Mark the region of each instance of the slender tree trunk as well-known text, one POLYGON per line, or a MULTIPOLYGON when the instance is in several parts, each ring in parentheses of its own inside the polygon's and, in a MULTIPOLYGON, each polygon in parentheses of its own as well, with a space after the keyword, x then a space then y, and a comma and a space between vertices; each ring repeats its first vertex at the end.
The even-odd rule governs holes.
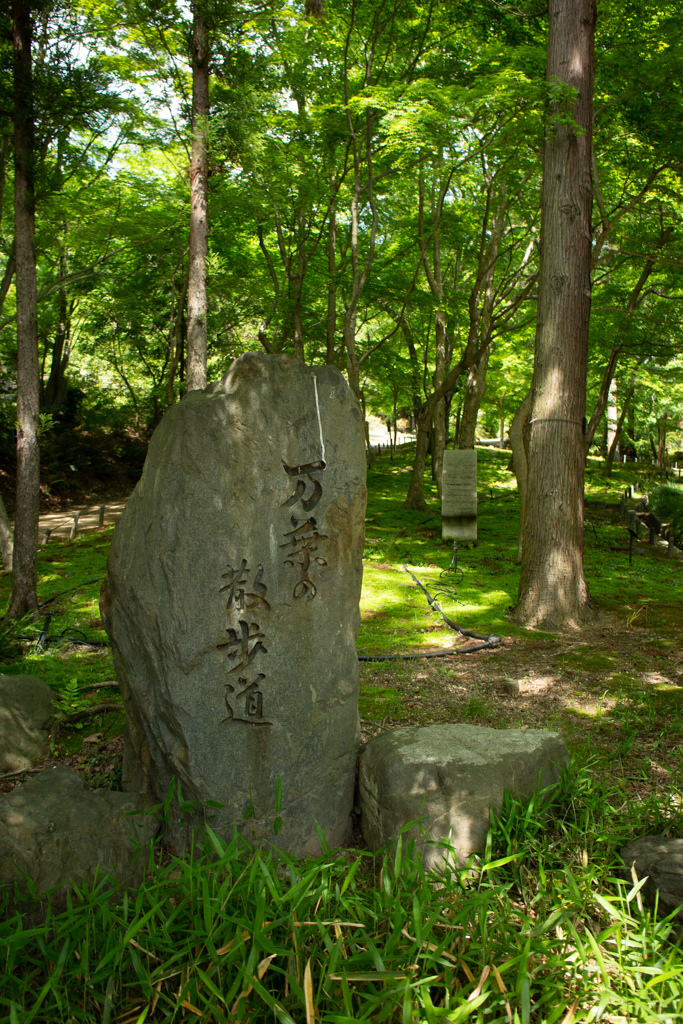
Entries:
POLYGON ((611 350, 596 402, 595 408, 590 418, 584 439, 584 444, 586 456, 593 441, 595 432, 603 415, 609 399, 610 388, 616 369, 618 358, 623 346, 623 338, 626 332, 630 318, 641 303, 644 287, 653 271, 656 264, 656 253, 664 247, 670 239, 673 231, 672 227, 663 228, 651 254, 647 259, 639 277, 632 290, 627 303, 625 313, 617 329, 617 339, 611 350))
POLYGON ((413 510, 423 511, 427 508, 424 493, 424 475, 426 460, 429 448, 430 430, 436 405, 448 393, 454 390, 461 375, 467 371, 471 362, 479 359, 483 353, 481 348, 471 353, 464 351, 459 360, 448 372, 441 386, 431 393, 422 405, 415 422, 416 434, 416 452, 404 507, 413 510))
POLYGON ((301 303, 301 279, 297 277, 294 281, 295 289, 294 307, 292 312, 293 334, 294 345, 293 346, 293 353, 295 358, 303 362, 304 360, 304 350, 303 327, 301 303))
POLYGON ((208 244, 208 173, 207 122, 209 114, 209 48, 206 28, 199 6, 199 0, 195 0, 193 19, 192 70, 193 99, 192 106, 192 147, 190 171, 191 202, 190 211, 189 268, 187 303, 188 321, 187 332, 187 391, 203 389, 207 382, 207 289, 206 285, 208 244))
POLYGON ((506 419, 505 414, 505 393, 502 394, 500 402, 500 417, 499 421, 500 425, 500 436, 499 447, 501 450, 504 448, 505 432, 506 419))
POLYGON ((486 388, 487 369, 489 360, 490 346, 487 346, 478 363, 470 368, 465 388, 458 437, 457 448, 462 449, 472 449, 475 444, 478 414, 486 388))
POLYGON ((2 279, 0 282, 0 313, 3 307, 6 296, 13 279, 15 270, 15 250, 13 242, 10 248, 2 279))
POLYGON ((527 462, 528 426, 531 415, 532 395, 530 390, 520 404, 510 426, 510 438, 513 460, 513 467, 517 482, 520 506, 520 520, 518 538, 518 549, 517 562, 521 564, 523 544, 523 528, 526 503, 528 468, 527 462))
POLYGON ((2 497, 0 495, 0 552, 5 570, 11 573, 13 566, 13 535, 10 523, 2 497))
POLYGON ((606 427, 607 425, 607 448, 609 449, 614 441, 618 419, 617 398, 617 382, 616 377, 613 377, 608 391, 607 412, 606 427))
MULTIPOLYGON (((179 296, 173 295, 173 302, 178 305, 172 313, 168 342, 169 350, 173 353, 169 363, 168 375, 166 382, 166 392, 167 406, 170 407, 175 401, 175 377, 182 363, 184 346, 183 341, 183 314, 185 307, 187 291, 187 277, 186 275, 179 296)), ((175 291, 175 283, 173 283, 173 291, 175 291)))
POLYGON ((515 613, 517 620, 535 628, 578 628, 592 608, 583 569, 584 457, 583 419, 585 412, 587 356, 590 297, 592 183, 591 178, 593 55, 596 13, 595 0, 550 0, 547 77, 550 82, 566 83, 576 91, 571 100, 554 100, 545 141, 541 217, 541 246, 527 493, 519 596, 515 613), (570 102, 579 133, 563 117, 566 103, 570 102))
POLYGON ((632 398, 628 405, 628 420, 626 432, 630 442, 630 448, 633 454, 634 459, 637 461, 637 451, 635 443, 636 438, 635 429, 635 406, 632 398))
POLYGON ((64 402, 66 395, 66 371, 69 360, 69 313, 68 300, 64 280, 66 273, 66 252, 65 247, 60 245, 60 285, 58 295, 58 324, 53 347, 49 377, 45 387, 43 405, 45 409, 49 410, 57 408, 64 402))
MULTIPOLYGON (((441 497, 442 487, 443 455, 446 444, 446 413, 445 398, 441 398, 434 407, 432 467, 439 497, 441 497)), ((442 309, 438 309, 435 315, 435 362, 434 387, 439 388, 443 382, 446 371, 446 315, 442 309)))
POLYGON ((37 295, 35 249, 34 152, 34 128, 31 51, 32 39, 31 0, 13 0, 14 96, 14 176, 17 337, 17 481, 12 594, 8 614, 9 618, 19 618, 30 612, 37 612, 37 565, 40 459, 38 433, 39 421, 39 362, 37 328, 37 295))
POLYGON ((665 411, 658 423, 659 431, 657 460, 660 470, 665 473, 666 467, 666 442, 668 422, 668 415, 665 411))
POLYGON ((603 476, 609 478, 611 474, 618 444, 621 434, 625 417, 630 407, 635 387, 635 375, 629 383, 628 392, 623 402, 621 412, 618 419, 611 444, 607 453, 603 476))
POLYGON ((336 361, 335 339, 336 331, 336 214, 335 205, 333 201, 330 208, 328 231, 328 291, 326 329, 326 365, 334 365, 336 361))

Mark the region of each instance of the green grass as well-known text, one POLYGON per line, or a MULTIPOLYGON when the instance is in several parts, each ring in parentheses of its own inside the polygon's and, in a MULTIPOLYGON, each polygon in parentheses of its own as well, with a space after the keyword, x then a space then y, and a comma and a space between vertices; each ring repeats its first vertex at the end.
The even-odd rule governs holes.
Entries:
POLYGON ((522 803, 509 798, 489 835, 486 855, 467 870, 450 870, 440 877, 426 876, 410 842, 375 858, 363 852, 326 852, 319 859, 299 862, 248 848, 237 838, 227 845, 211 834, 203 851, 160 867, 151 861, 144 884, 133 892, 111 891, 104 879, 89 891, 76 889, 66 910, 33 927, 23 927, 19 916, 0 918, 0 1021, 10 1024, 132 1021, 165 1024, 185 1020, 344 1024, 363 1020, 430 1023, 463 1021, 556 1024, 565 1021, 675 1022, 683 1012, 683 958, 669 921, 658 921, 639 905, 639 887, 616 877, 615 849, 631 831, 680 827, 679 811, 652 802, 634 819, 616 793, 597 787, 586 767, 573 766, 550 812, 536 798, 522 803))
MULTIPOLYGON (((507 453, 479 450, 479 543, 458 549, 464 577, 443 609, 466 628, 501 634, 506 643, 494 652, 454 660, 369 663, 361 667, 360 714, 369 732, 410 722, 465 721, 501 727, 528 725, 559 729, 577 756, 560 799, 550 811, 510 800, 490 833, 487 854, 472 872, 452 872, 435 885, 406 847, 374 860, 362 852, 329 852, 315 861, 295 862, 217 840, 185 861, 159 851, 142 888, 127 894, 101 886, 74 892, 68 909, 31 928, 9 913, 0 918, 0 1024, 271 1021, 304 1023, 308 964, 315 1018, 321 1024, 361 1021, 545 1024, 676 1022, 683 1018, 683 957, 670 926, 640 908, 637 888, 615 876, 617 849, 643 833, 682 835, 683 680, 674 669, 680 656, 682 566, 647 549, 628 564, 627 533, 616 506, 623 486, 647 475, 644 467, 617 467, 609 484, 589 465, 585 562, 590 591, 599 605, 613 614, 598 633, 571 639, 519 629, 505 614, 516 598, 518 502, 507 453), (556 702, 501 700, 495 679, 524 681, 537 667, 562 683, 556 702)), ((433 592, 452 557, 451 545, 442 543, 436 489, 429 484, 427 513, 403 510, 412 448, 404 447, 393 464, 385 454, 371 463, 359 649, 366 652, 417 652, 454 640, 401 565, 407 564, 433 592)), ((5 672, 38 674, 54 688, 65 712, 120 699, 117 689, 88 689, 115 678, 109 649, 73 645, 74 628, 94 640, 106 640, 98 618, 97 597, 111 534, 82 534, 75 542, 53 541, 38 553, 40 600, 70 590, 45 607, 38 623, 20 622, 7 630, 0 645, 5 672), (35 647, 48 610, 54 613, 49 633, 65 635, 40 652, 35 647)), ((57 754, 86 758, 83 736, 98 729, 108 739, 123 731, 123 713, 113 711, 62 729, 57 754)), ((9 599, 9 577, 0 576, 0 602, 9 599)), ((95 784, 113 784, 111 775, 102 778, 85 763, 95 784)))
MULTIPOLYGON (((429 480, 426 489, 428 512, 418 513, 403 510, 413 445, 400 447, 393 464, 385 453, 369 466, 364 582, 359 650, 379 653, 399 647, 405 651, 425 646, 439 646, 452 634, 447 630, 434 630, 440 621, 401 566, 405 562, 431 590, 439 585, 441 571, 450 566, 452 545, 441 540, 440 506, 435 484, 429 480)), ((649 618, 643 602, 657 605, 656 615, 680 626, 680 607, 662 608, 661 603, 679 602, 683 596, 683 573, 679 564, 637 546, 632 565, 628 561, 628 533, 618 514, 618 500, 626 484, 639 480, 644 488, 647 469, 633 464, 617 467, 610 482, 601 478, 599 460, 589 460, 586 489, 585 571, 591 594, 598 605, 623 616, 639 614, 649 618)), ((519 506, 514 475, 508 471, 509 452, 478 449, 478 545, 460 544, 457 561, 465 574, 454 601, 443 601, 444 610, 468 629, 507 636, 528 636, 530 632, 510 623, 505 613, 516 603, 520 567, 516 564, 519 521, 519 506)))

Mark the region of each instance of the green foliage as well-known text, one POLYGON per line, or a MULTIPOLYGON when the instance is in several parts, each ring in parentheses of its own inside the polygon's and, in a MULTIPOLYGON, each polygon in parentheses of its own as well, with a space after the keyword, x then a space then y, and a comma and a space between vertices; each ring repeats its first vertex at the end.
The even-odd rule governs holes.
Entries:
POLYGON ((74 890, 67 910, 27 929, 18 915, 0 919, 3 977, 0 1020, 17 1024, 120 1019, 169 1023, 191 1014, 218 1021, 304 1020, 307 995, 320 1024, 344 1024, 351 1021, 417 1020, 422 1023, 513 1020, 559 1024, 573 1006, 577 1022, 615 1014, 635 1022, 675 1019, 683 1012, 683 960, 669 920, 658 921, 640 905, 639 886, 614 877, 614 849, 648 822, 629 819, 619 792, 597 785, 589 768, 573 765, 551 809, 536 797, 523 803, 509 798, 492 824, 485 858, 437 877, 426 875, 409 836, 375 858, 363 852, 331 853, 300 863, 274 851, 252 851, 236 836, 226 844, 211 831, 186 859, 172 858, 168 866, 150 861, 145 882, 135 892, 112 891, 107 879, 74 890))
POLYGON ((662 521, 669 524, 677 543, 683 538, 683 487, 673 484, 661 484, 652 489, 650 493, 650 503, 653 513, 662 521))

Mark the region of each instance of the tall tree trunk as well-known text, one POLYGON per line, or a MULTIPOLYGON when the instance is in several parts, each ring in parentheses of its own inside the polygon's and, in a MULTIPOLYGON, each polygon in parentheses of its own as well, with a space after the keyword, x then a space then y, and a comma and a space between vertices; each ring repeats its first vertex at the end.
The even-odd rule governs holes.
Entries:
MULTIPOLYGON (((443 455, 446 444, 446 409, 445 398, 441 398, 435 405, 433 423, 433 442, 432 463, 433 475, 436 482, 439 497, 441 497, 442 489, 443 455)), ((443 382, 446 371, 446 316, 443 309, 438 309, 435 315, 435 362, 434 387, 439 388, 443 382)))
POLYGON ((657 459, 660 470, 665 473, 666 467, 666 442, 668 422, 668 413, 664 412, 658 423, 659 432, 658 445, 658 452, 657 459))
POLYGON ((336 327, 336 215, 335 202, 333 201, 330 208, 328 231, 328 290, 326 328, 326 365, 334 365, 336 361, 336 349, 335 345, 336 327))
POLYGON ((14 242, 12 242, 5 267, 2 279, 0 282, 0 313, 2 310, 5 299, 14 276, 15 268, 15 251, 14 242))
POLYGON ((37 295, 35 249, 34 146, 34 127, 31 48, 32 42, 31 0, 13 0, 14 146, 15 253, 16 269, 17 341, 17 481, 12 593, 8 616, 17 619, 30 612, 37 612, 37 565, 40 459, 38 433, 39 419, 39 364, 37 326, 37 295))
POLYGON ((207 31, 199 6, 199 0, 195 0, 193 16, 192 65, 192 146, 190 172, 191 199, 190 212, 189 265, 187 303, 188 318, 187 333, 187 391, 203 389, 207 382, 207 289, 206 285, 208 244, 208 155, 207 122, 209 115, 209 49, 207 31))
POLYGON ((485 393, 488 362, 489 360, 490 346, 487 346, 478 363, 470 368, 465 388, 458 437, 457 448, 462 449, 472 449, 475 444, 478 414, 485 393))
POLYGON ((631 406, 631 402, 635 388, 635 382, 636 380, 635 375, 630 380, 627 394, 622 404, 622 408, 616 426, 611 444, 607 453, 603 476, 609 478, 611 474, 618 444, 627 412, 631 406))
MULTIPOLYGON (((176 308, 172 310, 169 330, 168 347, 171 355, 166 383, 166 394, 167 408, 175 403, 175 377, 182 365, 184 347, 183 330, 183 315, 186 303, 187 287, 187 276, 186 274, 178 298, 173 294, 172 298, 173 303, 176 308)), ((172 284, 173 293, 175 292, 175 280, 172 284)))
POLYGON ((616 377, 613 377, 608 391, 607 414, 607 450, 611 447, 615 437, 618 418, 617 399, 617 382, 616 377))
POLYGON ((611 350, 598 394, 595 407, 589 421, 584 439, 584 448, 587 455, 594 438, 595 433, 609 400, 609 391, 616 369, 618 358, 623 346, 623 341, 630 319, 642 301, 644 287, 653 271, 656 264, 656 253, 668 243, 673 232, 673 227, 663 228, 652 252, 648 257, 639 277, 632 290, 623 316, 618 327, 616 339, 611 350))
POLYGON ((416 423, 419 416, 422 400, 420 387, 421 371, 416 348, 414 340, 410 326, 405 316, 402 316, 400 322, 403 336, 407 346, 411 363, 411 398, 413 425, 416 423))
POLYGON ((544 150, 539 288, 529 445, 528 481, 519 594, 515 613, 517 620, 538 629, 577 628, 589 613, 591 605, 583 568, 584 460, 583 418, 585 414, 587 355, 590 297, 592 183, 591 178, 593 59, 596 12, 595 0, 550 0, 547 80, 568 84, 575 92, 570 101, 560 98, 552 103, 544 150), (563 115, 572 112, 578 133, 563 115))
POLYGON ((43 407, 48 410, 54 409, 63 404, 66 396, 66 371, 69 360, 69 312, 67 295, 64 280, 66 273, 66 248, 60 244, 59 260, 60 270, 60 285, 58 295, 58 324, 53 347, 49 377, 44 392, 43 407))
POLYGON ((304 360, 304 351, 303 328, 301 301, 301 278, 297 277, 293 281, 295 288, 294 304, 292 313, 293 333, 293 353, 295 358, 303 362, 304 360))
POLYGON ((4 567, 7 572, 11 572, 13 567, 13 535, 11 526, 2 497, 0 495, 0 556, 2 559, 4 567))
POLYGON ((518 537, 518 549, 517 562, 521 564, 523 543, 523 526, 526 503, 528 468, 527 460, 528 426, 531 415, 532 395, 530 390, 520 404, 510 426, 510 440, 513 458, 513 467, 517 482, 520 506, 520 521, 518 537))
POLYGON ((500 415, 499 419, 500 429, 500 434, 499 447, 502 451, 504 447, 506 418, 505 413, 505 401, 506 395, 504 391, 501 397, 500 402, 500 415))
POLYGON ((439 388, 430 393, 421 408, 415 424, 416 430, 416 452, 404 507, 412 510, 425 511, 427 507, 424 492, 424 474, 426 459, 429 448, 430 430, 436 405, 448 393, 454 390, 461 375, 467 371, 472 362, 478 360, 482 354, 482 349, 480 348, 471 353, 467 350, 462 352, 457 364, 451 367, 439 388))

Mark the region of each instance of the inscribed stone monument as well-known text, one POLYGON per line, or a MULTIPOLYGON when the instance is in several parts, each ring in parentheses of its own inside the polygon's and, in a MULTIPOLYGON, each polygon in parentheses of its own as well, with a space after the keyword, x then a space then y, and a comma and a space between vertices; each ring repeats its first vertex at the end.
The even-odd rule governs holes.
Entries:
POLYGON ((442 539, 469 540, 477 541, 477 453, 475 449, 446 449, 444 452, 442 478, 442 539))
POLYGON ((181 782, 184 799, 222 804, 208 812, 210 825, 220 836, 231 837, 233 823, 250 843, 273 844, 298 856, 318 851, 317 823, 331 846, 348 839, 358 738, 358 669, 355 643, 358 626, 365 510, 365 455, 361 414, 351 390, 335 367, 309 367, 287 356, 249 353, 236 360, 222 381, 190 395, 167 412, 152 438, 143 474, 115 531, 101 603, 126 708, 123 786, 163 799, 173 778, 181 782))

